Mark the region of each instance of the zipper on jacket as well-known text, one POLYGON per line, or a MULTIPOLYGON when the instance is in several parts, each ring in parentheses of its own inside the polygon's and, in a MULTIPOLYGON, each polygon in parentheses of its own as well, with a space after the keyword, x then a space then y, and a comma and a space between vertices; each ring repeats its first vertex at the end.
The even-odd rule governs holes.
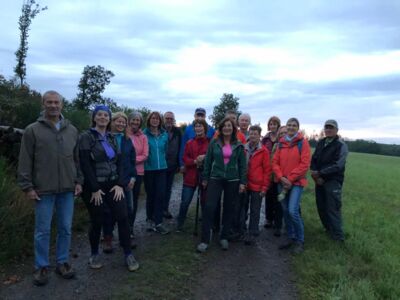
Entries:
POLYGON ((158 170, 160 169, 159 153, 158 142, 158 137, 155 138, 156 146, 157 152, 156 150, 157 156, 158 170))

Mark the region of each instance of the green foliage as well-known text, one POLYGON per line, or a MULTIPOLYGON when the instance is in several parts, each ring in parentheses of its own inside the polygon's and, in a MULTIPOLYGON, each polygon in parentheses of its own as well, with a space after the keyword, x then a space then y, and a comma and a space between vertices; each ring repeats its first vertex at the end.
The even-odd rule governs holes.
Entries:
POLYGON ((23 194, 15 183, 14 169, 7 167, 5 158, 0 157, 0 237, 0 265, 3 265, 11 258, 24 256, 32 252, 32 240, 34 224, 33 209, 33 204, 25 199, 23 194))
POLYGON ((47 9, 47 7, 41 8, 40 9, 40 5, 35 2, 35 0, 27 0, 22 7, 22 13, 19 19, 20 40, 20 44, 18 49, 15 53, 17 61, 17 65, 15 66, 14 71, 16 75, 20 81, 20 86, 23 86, 26 75, 26 67, 25 60, 27 56, 28 48, 28 38, 29 34, 28 34, 32 20, 35 18, 38 13, 42 11, 47 9))
POLYGON ((80 110, 70 103, 66 101, 64 101, 64 103, 63 116, 71 122, 80 132, 87 129, 91 126, 91 117, 90 113, 85 110, 80 110))
POLYGON ((224 93, 222 97, 220 99, 220 103, 214 107, 213 112, 214 113, 208 117, 211 121, 213 126, 216 128, 220 122, 225 116, 225 114, 228 110, 232 110, 237 112, 239 116, 240 112, 238 109, 239 107, 239 98, 235 97, 231 94, 224 93))
POLYGON ((41 110, 41 97, 40 93, 30 89, 26 86, 18 87, 15 81, 7 80, 2 76, 0 74, 0 125, 6 125, 22 129, 37 119, 41 110))
POLYGON ((303 197, 302 213, 305 223, 306 251, 301 255, 295 258, 295 270, 298 278, 297 282, 303 299, 400 299, 400 287, 398 283, 400 264, 400 245, 398 238, 400 203, 398 181, 400 174, 400 158, 365 154, 350 153, 348 160, 343 195, 343 210, 346 239, 345 246, 337 245, 325 235, 319 220, 315 205, 314 185, 307 187, 303 197))
POLYGON ((105 88, 110 82, 111 78, 115 75, 112 71, 107 70, 103 67, 99 65, 97 66, 92 66, 86 65, 82 73, 82 76, 78 85, 78 91, 77 98, 73 102, 74 106, 81 110, 91 110, 95 105, 100 104, 104 104, 109 106, 111 110, 117 110, 117 105, 114 101, 109 98, 103 98, 101 94, 104 92, 105 88))

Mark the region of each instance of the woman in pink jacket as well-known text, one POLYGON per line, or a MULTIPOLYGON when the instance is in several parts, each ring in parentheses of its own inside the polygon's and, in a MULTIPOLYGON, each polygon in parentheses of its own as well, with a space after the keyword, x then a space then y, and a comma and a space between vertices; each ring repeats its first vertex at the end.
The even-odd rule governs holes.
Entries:
POLYGON ((132 140, 136 153, 136 167, 137 175, 135 184, 133 188, 133 218, 134 219, 130 220, 131 232, 133 238, 133 228, 136 216, 139 196, 144 174, 144 164, 148 157, 149 149, 148 145, 148 141, 146 135, 142 133, 141 127, 143 123, 143 118, 140 112, 135 111, 130 114, 128 118, 129 130, 129 136, 132 140))

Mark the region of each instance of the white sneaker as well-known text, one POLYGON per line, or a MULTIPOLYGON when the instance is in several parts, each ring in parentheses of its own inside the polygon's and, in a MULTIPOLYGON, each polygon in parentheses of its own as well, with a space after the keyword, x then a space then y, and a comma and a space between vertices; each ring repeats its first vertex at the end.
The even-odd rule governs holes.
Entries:
POLYGON ((204 243, 200 243, 197 247, 197 251, 201 253, 207 252, 206 251, 208 248, 208 244, 204 243))
POLYGON ((229 248, 229 244, 228 240, 224 239, 220 240, 220 245, 223 251, 224 250, 228 250, 229 248))

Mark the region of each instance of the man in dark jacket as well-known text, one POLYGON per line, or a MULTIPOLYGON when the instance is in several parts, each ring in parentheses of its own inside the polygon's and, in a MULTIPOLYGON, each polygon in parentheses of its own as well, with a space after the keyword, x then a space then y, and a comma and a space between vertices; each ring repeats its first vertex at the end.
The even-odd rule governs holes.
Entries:
POLYGON ((179 171, 179 155, 181 144, 181 133, 180 129, 175 126, 175 117, 173 112, 166 112, 163 117, 164 119, 164 126, 167 132, 168 136, 168 146, 166 154, 167 168, 167 175, 166 192, 164 201, 163 206, 163 216, 168 219, 173 218, 169 211, 169 205, 174 178, 175 174, 179 171))
POLYGON ((54 207, 57 214, 57 241, 56 256, 57 266, 55 271, 65 279, 73 278, 75 274, 69 263, 69 255, 71 236, 71 228, 74 204, 74 195, 81 194, 83 179, 80 174, 76 148, 78 139, 78 130, 61 116, 62 104, 62 96, 54 91, 48 91, 43 96, 43 102, 44 112, 35 123, 29 125, 25 130, 22 140, 19 158, 18 173, 18 183, 28 199, 35 202, 35 227, 34 238, 35 260, 34 285, 43 285, 48 282, 49 254, 51 223, 54 207))
POLYGON ((324 126, 325 138, 319 141, 312 157, 311 168, 311 175, 315 182, 316 202, 321 221, 325 229, 333 240, 344 241, 344 235, 342 225, 341 204, 342 184, 343 186, 346 159, 348 152, 347 145, 338 137, 338 123, 334 120, 327 120, 324 126))

